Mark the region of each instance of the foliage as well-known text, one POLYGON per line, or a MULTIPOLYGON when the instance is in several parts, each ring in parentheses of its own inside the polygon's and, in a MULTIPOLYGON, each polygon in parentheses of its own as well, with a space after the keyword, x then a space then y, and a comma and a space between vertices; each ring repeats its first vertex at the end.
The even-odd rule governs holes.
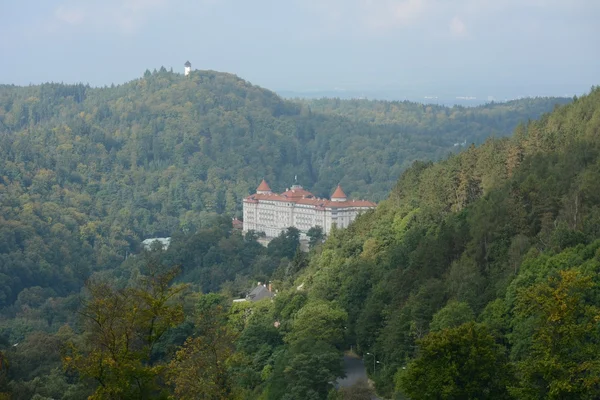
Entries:
POLYGON ((346 312, 333 304, 323 301, 312 302, 307 304, 298 311, 294 319, 292 330, 286 337, 286 341, 293 345, 302 341, 309 337, 312 340, 325 342, 331 345, 340 347, 343 345, 345 336, 345 324, 347 317, 346 312))
POLYGON ((332 383, 339 376, 343 375, 342 364, 339 351, 329 344, 323 341, 308 339, 294 343, 288 351, 281 354, 275 363, 273 376, 267 391, 268 399, 302 400, 307 399, 312 400, 325 399, 332 388, 332 383))
POLYGON ((462 302, 450 301, 447 305, 434 314, 429 327, 430 331, 439 331, 444 329, 453 328, 474 320, 474 314, 468 303, 462 302))
POLYGON ((233 386, 229 364, 235 348, 235 335, 226 324, 225 310, 221 304, 221 300, 216 296, 207 295, 201 297, 198 306, 197 326, 198 336, 188 338, 184 344, 175 354, 173 360, 169 363, 167 376, 170 383, 174 385, 175 398, 183 400, 206 399, 221 400, 234 398, 233 393, 233 386))
POLYGON ((596 271, 593 260, 598 246, 594 241, 599 239, 600 205, 598 178, 600 171, 600 90, 594 87, 590 94, 535 121, 517 127, 512 138, 486 140, 479 148, 472 147, 439 163, 417 162, 403 174, 387 200, 381 203, 375 211, 361 216, 348 229, 333 232, 320 250, 311 256, 308 267, 300 273, 297 282, 307 282, 309 303, 319 300, 340 304, 348 314, 348 337, 362 354, 369 352, 380 356, 381 366, 371 375, 383 396, 394 395, 393 376, 419 355, 424 338, 450 331, 460 324, 476 320, 485 322, 494 341, 507 348, 511 367, 520 380, 510 391, 517 396, 528 398, 584 396, 595 391, 595 332, 591 324, 598 302, 596 281, 582 294, 566 290, 566 309, 572 309, 578 319, 571 336, 564 335, 553 326, 545 326, 548 315, 542 299, 551 297, 549 288, 543 297, 537 285, 545 285, 548 278, 560 280, 560 270, 596 271), (565 337, 558 348, 572 359, 555 352, 541 337, 565 337), (525 300, 524 293, 537 294, 538 300, 525 300), (581 306, 568 306, 573 301, 581 306))
POLYGON ((518 364, 522 385, 516 391, 521 399, 557 399, 569 397, 583 399, 594 399, 600 389, 600 365, 597 360, 597 355, 600 350, 600 308, 598 302, 599 286, 590 275, 584 274, 576 269, 559 271, 558 277, 552 276, 545 282, 540 283, 520 292, 515 309, 516 314, 522 318, 534 318, 533 335, 529 352, 518 364))
POLYGON ((323 230, 321 226, 314 226, 316 227, 311 227, 307 232, 306 234, 309 239, 309 247, 312 249, 318 245, 319 244, 321 244, 325 237, 323 230))
POLYGON ((1 371, 0 390, 15 398, 158 398, 323 399, 334 395, 333 384, 343 373, 342 350, 351 345, 360 354, 377 354, 377 369, 369 371, 378 391, 387 398, 397 394, 395 384, 415 398, 506 397, 509 393, 522 398, 593 398, 597 390, 598 241, 600 237, 600 89, 532 122, 518 123, 539 115, 567 99, 528 99, 473 108, 428 106, 414 103, 327 99, 289 102, 232 75, 200 70, 185 78, 162 69, 123 85, 107 88, 53 84, 26 87, 0 85, 0 347, 10 368, 1 371), (333 229, 322 245, 316 228, 311 234, 311 253, 299 252, 299 233, 291 228, 264 248, 253 231, 243 235, 231 228, 231 216, 240 216, 241 201, 264 176, 277 192, 296 176, 318 196, 326 197, 340 180, 351 196, 382 200, 377 210, 362 215, 347 229, 333 229), (258 302, 230 302, 245 295, 257 282, 272 282, 277 296, 258 302), (171 236, 171 246, 143 249, 140 240, 151 236, 171 236), (181 266, 176 278, 171 266, 181 266), (424 387, 425 377, 435 384, 424 387), (503 137, 516 127, 512 138, 503 137))
POLYGON ((511 376, 507 358, 504 350, 496 344, 486 327, 471 322, 452 328, 445 329, 438 332, 432 332, 418 342, 419 346, 419 352, 416 358, 407 365, 405 369, 398 370, 397 382, 398 388, 412 399, 509 399, 508 385, 511 381, 511 376))
POLYGON ((297 228, 293 227, 289 227, 286 231, 282 232, 279 236, 271 240, 268 245, 269 254, 276 258, 285 258, 292 259, 296 253, 300 244, 299 245, 300 232, 297 228))
MULTIPOLYGON (((101 88, 53 83, 23 87, 0 85, 0 308, 12 305, 23 290, 38 286, 61 297, 77 292, 94 271, 117 268, 130 254, 138 252, 141 239, 168 236, 175 232, 194 233, 212 224, 216 214, 240 215, 242 201, 264 176, 275 190, 282 191, 296 176, 319 197, 327 197, 340 181, 350 195, 377 201, 384 198, 402 171, 417 159, 438 159, 457 149, 452 144, 466 139, 470 143, 490 134, 507 135, 518 122, 537 116, 568 99, 536 99, 472 109, 429 107, 414 103, 392 103, 397 117, 377 122, 381 102, 363 102, 365 117, 361 122, 333 112, 316 112, 311 105, 288 101, 230 74, 199 70, 186 77, 161 69, 122 85, 101 88)), ((207 284, 208 290, 216 290, 218 285, 207 284)))
POLYGON ((86 320, 88 334, 82 346, 72 341, 64 358, 66 368, 74 370, 84 377, 94 378, 99 385, 91 399, 130 398, 148 398, 156 396, 160 391, 156 381, 165 368, 162 364, 153 362, 154 347, 168 330, 183 322, 183 311, 180 305, 172 304, 174 298, 184 289, 183 285, 171 286, 170 284, 178 271, 172 270, 162 273, 153 270, 151 275, 142 279, 142 286, 122 289, 115 289, 105 283, 93 283, 88 286, 90 296, 81 313, 86 320))

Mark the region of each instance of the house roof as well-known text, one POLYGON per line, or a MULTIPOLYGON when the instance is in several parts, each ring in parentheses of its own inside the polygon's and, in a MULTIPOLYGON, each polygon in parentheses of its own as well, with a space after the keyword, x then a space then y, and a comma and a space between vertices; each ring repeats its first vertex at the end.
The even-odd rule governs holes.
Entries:
POLYGON ((245 198, 245 201, 249 201, 251 202, 261 200, 282 201, 289 201, 288 199, 278 194, 273 193, 269 192, 270 193, 259 193, 251 195, 245 198))
POLYGON ((270 192, 271 190, 271 189, 265 180, 263 179, 260 184, 257 188, 256 191, 259 192, 259 191, 270 192))
POLYGON ((271 291, 270 292, 266 286, 260 284, 254 288, 247 296, 248 300, 253 301, 258 301, 265 298, 270 298, 274 296, 274 295, 271 291))
POLYGON ((298 185, 294 185, 291 189, 289 189, 280 195, 292 200, 294 200, 306 198, 314 198, 315 196, 310 192, 298 185))
POLYGON ((338 198, 347 198, 346 194, 344 192, 339 184, 338 185, 336 189, 333 194, 332 193, 331 199, 338 198))

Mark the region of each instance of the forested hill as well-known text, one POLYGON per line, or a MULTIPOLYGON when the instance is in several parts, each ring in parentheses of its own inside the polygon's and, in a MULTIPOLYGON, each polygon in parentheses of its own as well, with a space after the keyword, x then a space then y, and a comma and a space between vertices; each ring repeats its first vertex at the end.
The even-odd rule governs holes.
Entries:
MULTIPOLYGON (((241 199, 256 187, 256 183, 264 176, 276 190, 284 190, 297 174, 301 183, 319 195, 327 196, 339 181, 350 195, 379 201, 385 197, 401 173, 415 160, 439 159, 461 148, 456 143, 479 143, 489 136, 506 136, 520 123, 534 118, 571 99, 557 98, 540 98, 474 108, 430 106, 414 103, 323 100, 310 104, 285 101, 271 92, 252 85, 233 75, 208 71, 196 71, 187 77, 163 70, 123 85, 107 88, 53 84, 25 87, 0 86, 0 127, 9 137, 3 137, 3 149, 12 149, 7 159, 36 160, 25 173, 45 168, 54 171, 60 183, 97 183, 112 196, 132 198, 139 194, 149 199, 150 211, 165 211, 170 217, 181 218, 181 210, 202 210, 231 213, 239 209, 241 199), (134 170, 141 171, 133 197, 130 188, 123 188, 123 174, 134 170), (170 194, 151 196, 164 181, 159 183, 163 174, 168 174, 170 194), (112 183, 110 188, 103 187, 102 180, 112 183), (321 106, 329 101, 337 106, 321 106)), ((164 223, 154 230, 168 230, 177 222, 173 220, 170 225, 164 223)))
MULTIPOLYGON (((23 288, 50 285, 63 294, 76 290, 92 270, 115 267, 147 237, 167 235, 177 231, 194 232, 205 224, 208 212, 232 215, 240 210, 242 198, 251 192, 264 176, 275 190, 284 190, 296 174, 300 182, 320 196, 328 196, 339 181, 351 196, 380 200, 384 198, 402 171, 416 159, 436 159, 458 149, 453 143, 474 140, 484 135, 504 135, 521 121, 535 117, 565 99, 537 99, 530 108, 497 105, 476 109, 428 107, 416 104, 395 104, 412 117, 403 122, 373 123, 374 117, 363 119, 313 111, 308 106, 284 100, 233 75, 209 71, 195 71, 188 77, 162 70, 122 85, 97 89, 82 85, 47 84, 27 87, 0 86, 0 305, 13 303, 23 288)), ((366 106, 365 115, 378 114, 366 106)))
MULTIPOLYGON (((340 399, 331 384, 342 374, 341 353, 350 347, 363 356, 380 393, 390 398, 506 399, 570 398, 595 399, 599 391, 600 315, 600 88, 532 122, 517 124, 532 117, 519 102, 467 109, 380 102, 339 103, 338 110, 285 101, 232 75, 198 70, 187 77, 161 70, 124 85, 108 88, 51 84, 26 87, 0 86, 0 395, 20 400, 35 398, 127 398, 340 399), (285 187, 296 173, 304 185, 326 196, 339 180, 354 195, 386 199, 374 210, 361 216, 347 230, 334 230, 324 244, 315 239, 308 254, 299 251, 298 230, 291 228, 263 248, 252 231, 244 235, 232 230, 229 217, 264 174, 276 191, 285 187), (472 146, 437 163, 413 160, 437 159, 456 149, 453 143, 477 141, 486 134, 504 135, 509 120, 516 128, 511 138, 488 139, 479 147, 472 146), (256 287, 256 282, 272 282, 274 300, 231 302, 256 287), (174 233, 170 247, 140 251, 139 242, 144 236, 174 233)), ((553 106, 554 99, 532 99, 535 114, 553 106)))
POLYGON ((469 144, 481 144, 486 138, 490 136, 484 127, 493 126, 496 136, 504 136, 510 134, 515 127, 513 118, 507 116, 513 113, 535 115, 535 119, 559 104, 567 104, 572 99, 549 97, 540 97, 536 98, 526 98, 499 103, 491 103, 475 107, 455 106, 451 108, 435 104, 424 104, 407 101, 389 101, 358 99, 342 100, 333 98, 311 99, 294 99, 315 112, 342 116, 355 121, 363 121, 378 125, 394 125, 401 129, 417 129, 420 135, 436 137, 440 134, 440 127, 444 126, 445 131, 459 132, 466 126, 474 127, 463 138, 457 137, 458 142, 465 141, 469 144))
POLYGON ((402 394, 411 398, 488 399, 597 398, 600 376, 596 355, 600 352, 600 257, 600 87, 575 102, 516 129, 512 138, 492 140, 438 163, 418 162, 404 173, 386 201, 345 230, 334 232, 296 283, 309 288, 309 304, 324 301, 347 312, 347 340, 371 362, 374 353, 379 363, 374 375, 379 391, 388 396, 402 394))

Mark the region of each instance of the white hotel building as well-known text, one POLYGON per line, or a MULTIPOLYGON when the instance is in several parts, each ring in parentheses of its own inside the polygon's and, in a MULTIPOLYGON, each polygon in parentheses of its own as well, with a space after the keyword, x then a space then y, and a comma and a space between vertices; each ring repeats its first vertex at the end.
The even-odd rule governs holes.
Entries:
POLYGON ((363 200, 348 200, 339 184, 330 200, 318 198, 297 184, 280 194, 273 193, 264 179, 254 194, 247 197, 243 200, 243 232, 252 230, 265 233, 268 238, 274 238, 291 226, 295 227, 305 234, 312 227, 321 226, 324 233, 328 234, 334 224, 340 228, 345 228, 362 212, 376 207, 375 203, 363 200))

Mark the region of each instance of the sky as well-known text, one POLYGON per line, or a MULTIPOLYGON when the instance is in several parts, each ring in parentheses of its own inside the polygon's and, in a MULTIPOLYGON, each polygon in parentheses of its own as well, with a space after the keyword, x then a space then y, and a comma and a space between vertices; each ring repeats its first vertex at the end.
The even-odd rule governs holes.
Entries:
POLYGON ((255 84, 274 90, 302 91, 340 89, 347 90, 380 90, 404 88, 482 87, 526 87, 559 95, 580 92, 600 83, 600 0, 166 0, 0 0, 0 83, 23 85, 45 82, 86 83, 97 86, 123 83, 142 76, 145 70, 164 66, 182 73, 185 61, 190 60, 194 69, 209 69, 233 73, 255 84))

